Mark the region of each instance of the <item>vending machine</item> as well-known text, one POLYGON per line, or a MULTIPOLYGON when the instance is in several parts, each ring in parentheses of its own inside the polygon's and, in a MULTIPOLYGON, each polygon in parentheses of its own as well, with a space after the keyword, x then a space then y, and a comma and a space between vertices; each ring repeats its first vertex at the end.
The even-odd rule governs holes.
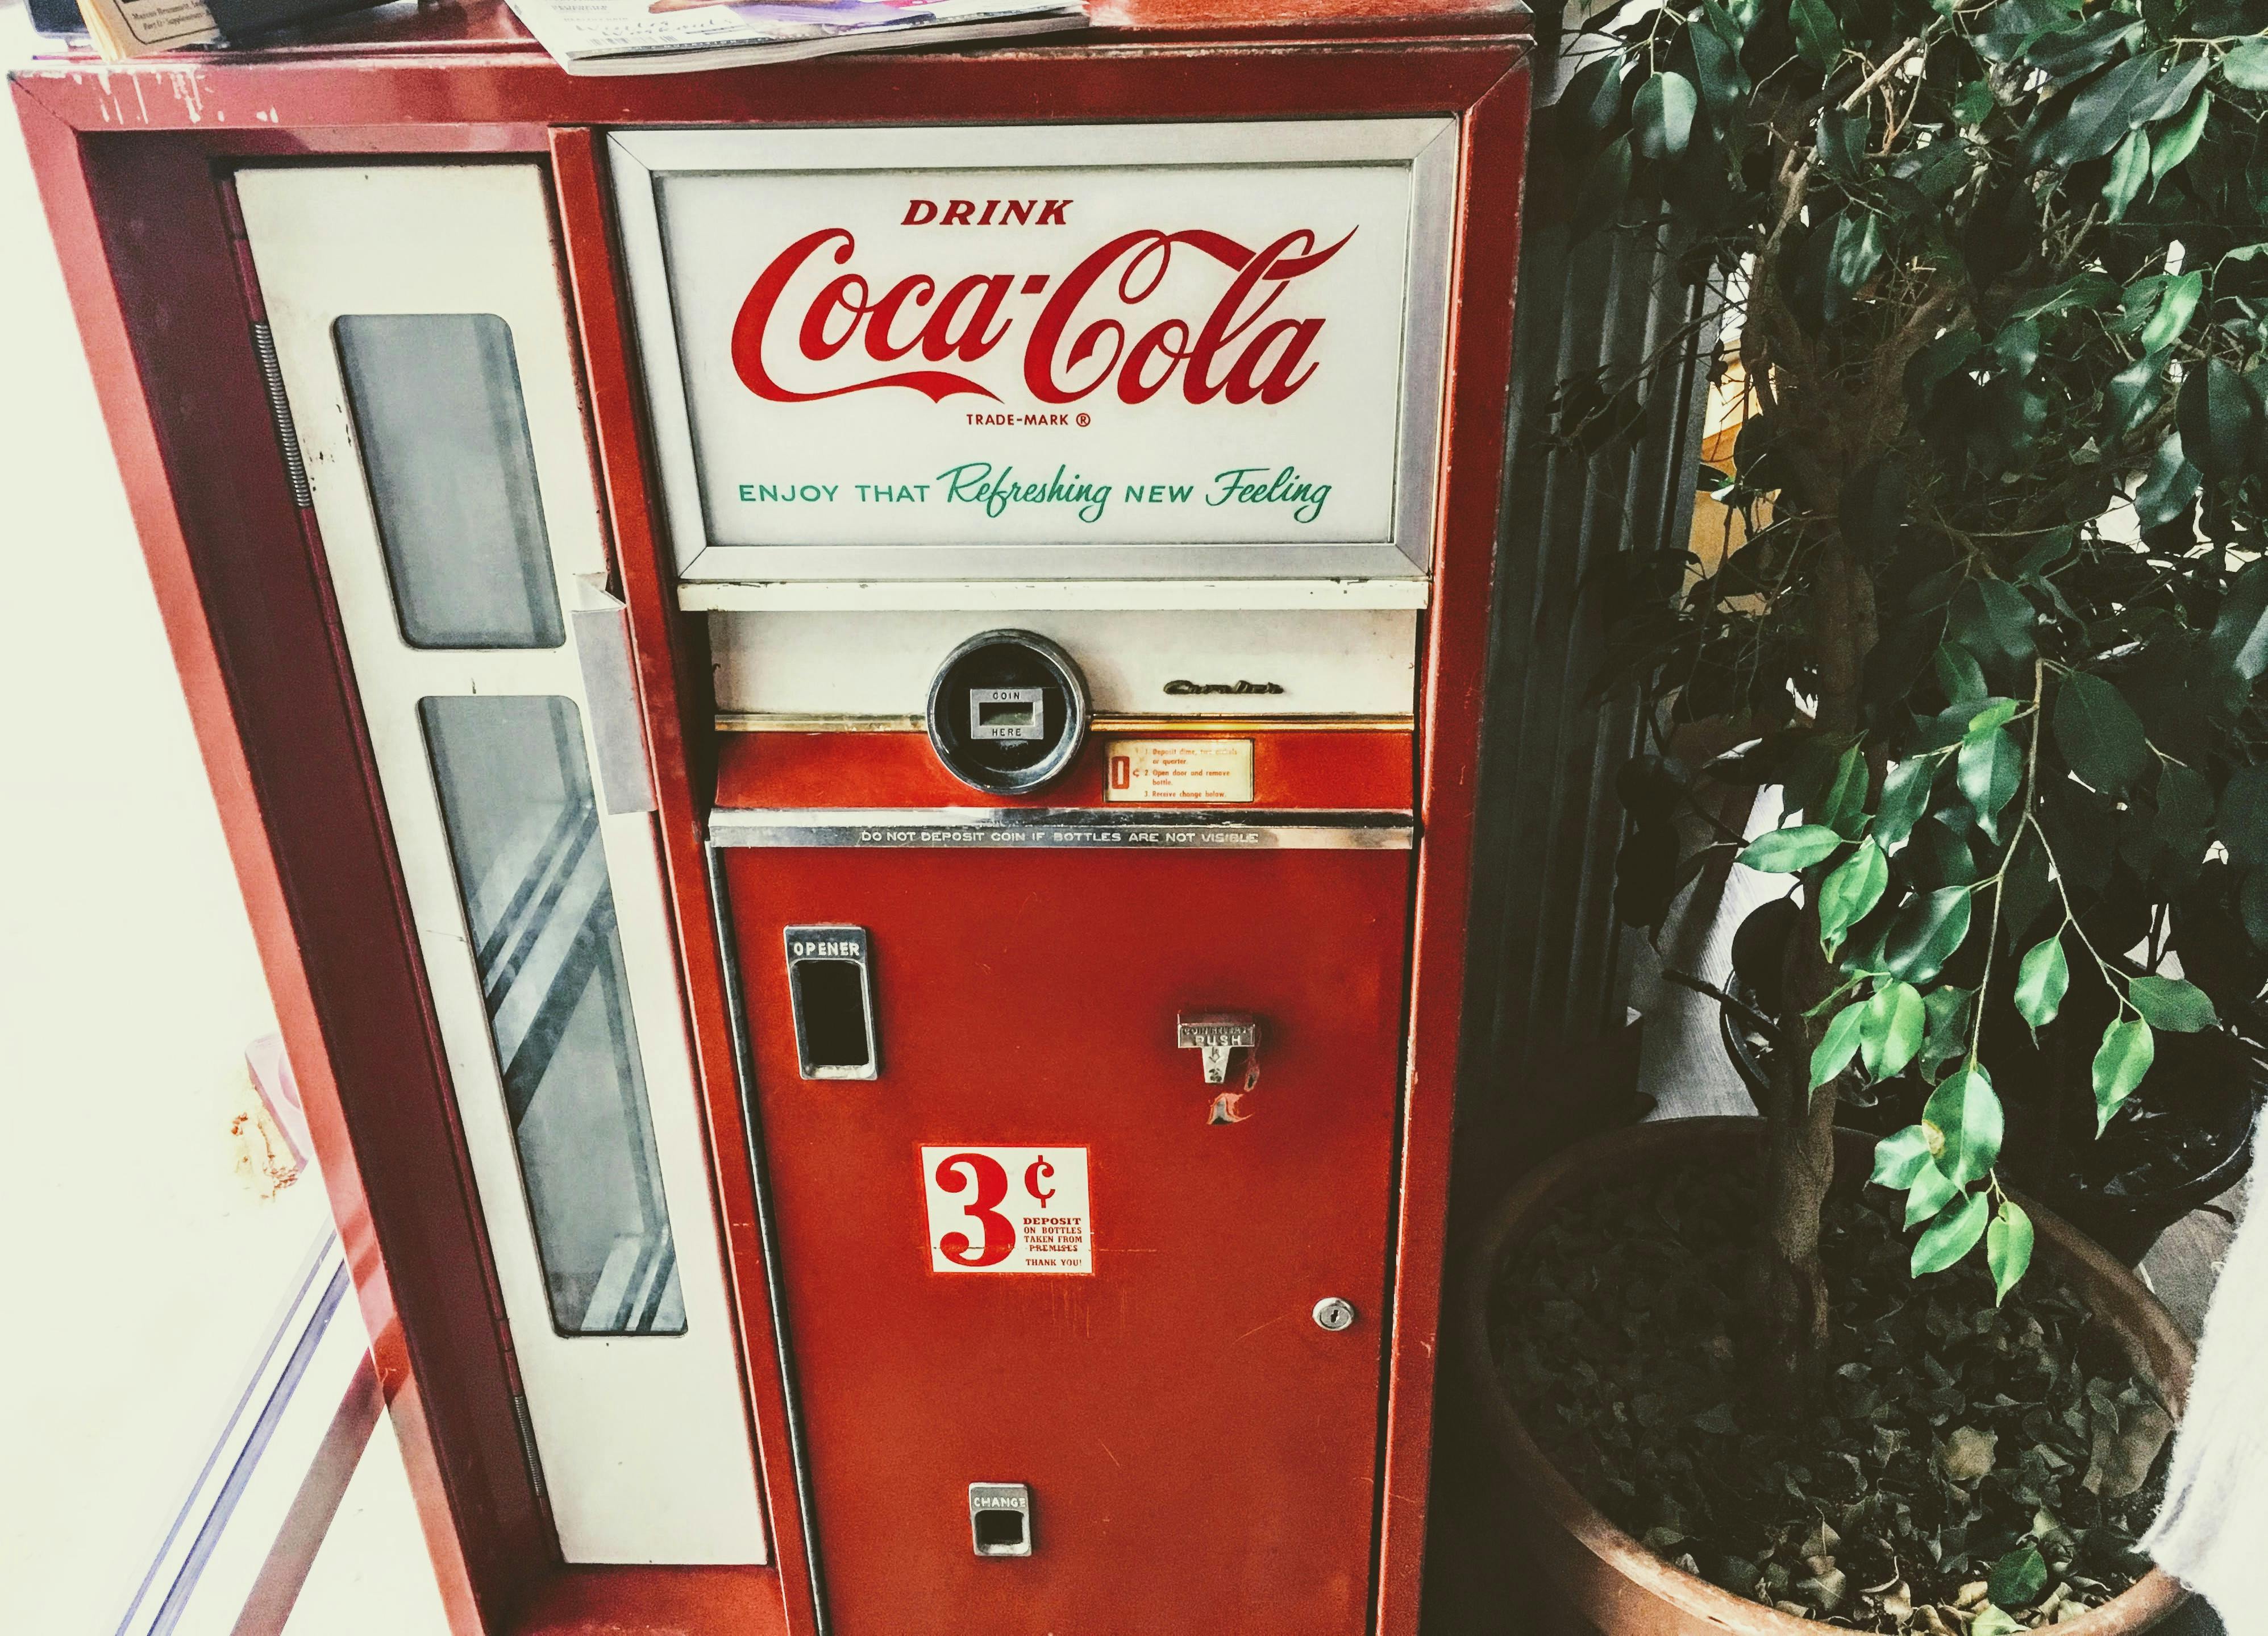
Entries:
POLYGON ((1404 1636, 1417 1630, 1482 696, 1498 526, 1528 68, 1517 11, 1412 0, 1404 5, 1130 6, 1070 40, 635 79, 569 78, 485 4, 364 18, 343 36, 220 57, 42 66, 13 86, 272 985, 450 1615, 462 1632, 1404 1636))

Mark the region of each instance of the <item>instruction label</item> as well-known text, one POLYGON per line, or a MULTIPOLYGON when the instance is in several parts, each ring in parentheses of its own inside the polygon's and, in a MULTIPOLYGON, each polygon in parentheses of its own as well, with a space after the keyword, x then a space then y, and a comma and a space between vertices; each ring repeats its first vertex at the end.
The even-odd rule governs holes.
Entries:
POLYGON ((942 1272, 1017 1272, 1085 1275, 1093 1272, 1086 1147, 923 1146, 920 1151, 932 1271, 942 1272))
POLYGON ((1249 803, 1255 799, 1254 741, 1248 739, 1137 739, 1109 741, 1106 754, 1106 792, 1108 801, 1140 804, 1206 803, 1249 803))

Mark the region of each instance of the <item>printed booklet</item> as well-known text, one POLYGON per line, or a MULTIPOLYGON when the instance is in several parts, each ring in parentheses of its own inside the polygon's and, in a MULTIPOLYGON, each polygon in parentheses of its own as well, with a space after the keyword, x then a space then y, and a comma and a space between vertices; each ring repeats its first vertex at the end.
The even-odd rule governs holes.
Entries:
POLYGON ((570 74, 616 75, 689 70, 791 60, 834 53, 930 45, 1083 27, 1086 22, 1085 0, 762 0, 736 4, 726 0, 508 0, 516 16, 570 74))

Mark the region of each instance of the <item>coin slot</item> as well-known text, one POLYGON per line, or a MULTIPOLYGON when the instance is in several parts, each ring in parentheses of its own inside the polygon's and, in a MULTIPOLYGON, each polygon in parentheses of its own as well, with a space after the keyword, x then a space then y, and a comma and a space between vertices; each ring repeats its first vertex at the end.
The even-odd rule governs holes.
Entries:
POLYGON ((971 737, 981 741, 1032 741, 1044 737, 1043 692, 1040 687, 971 689, 971 737))
POLYGON ((945 768, 966 785, 997 794, 1035 792, 1064 775, 1080 749, 1091 716, 1085 682, 1069 653, 1035 632, 998 629, 968 638, 946 657, 932 685, 924 717, 931 741, 945 768))

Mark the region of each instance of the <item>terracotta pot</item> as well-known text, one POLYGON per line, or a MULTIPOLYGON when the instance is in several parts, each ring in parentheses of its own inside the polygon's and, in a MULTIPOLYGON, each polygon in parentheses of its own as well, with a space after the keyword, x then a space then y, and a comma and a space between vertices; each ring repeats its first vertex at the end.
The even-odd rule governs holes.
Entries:
MULTIPOLYGON (((1699 1156, 1734 1156, 1759 1140, 1762 1120, 1725 1117, 1660 1122, 1612 1131, 1564 1152, 1524 1179, 1491 1217, 1465 1271, 1461 1306, 1466 1361, 1492 1437, 1511 1476, 1528 1550, 1583 1619, 1606 1636, 1692 1636, 1731 1631, 1761 1636, 1815 1636, 1822 1626, 1732 1594, 1670 1565, 1616 1527, 1568 1483, 1533 1441, 1498 1373, 1490 1338, 1491 1302, 1498 1270, 1566 1201, 1699 1156)), ((2153 1382, 2177 1419, 2189 1388, 2193 1348, 2165 1309, 2129 1270, 2055 1216, 2026 1200, 2036 1227, 2036 1255, 2067 1279, 2123 1345, 2138 1374, 2153 1382)), ((2156 1571, 2110 1602, 2071 1623, 2054 1626, 2056 1636, 2127 1636, 2147 1629, 2179 1607, 2187 1594, 2169 1575, 2156 1571)), ((1873 1137, 1841 1131, 1837 1162, 1845 1172, 1870 1166, 1873 1137)))

